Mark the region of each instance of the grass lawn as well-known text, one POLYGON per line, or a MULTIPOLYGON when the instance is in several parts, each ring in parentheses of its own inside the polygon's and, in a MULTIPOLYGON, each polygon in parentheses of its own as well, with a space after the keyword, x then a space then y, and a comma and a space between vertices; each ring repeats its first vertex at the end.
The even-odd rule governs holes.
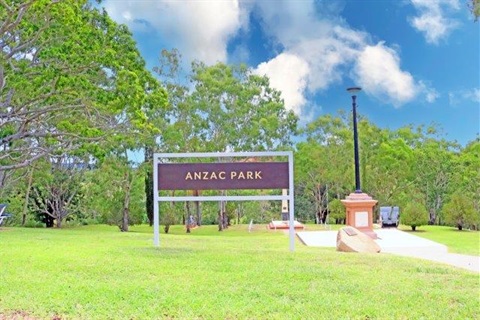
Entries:
POLYGON ((480 232, 477 231, 465 230, 460 231, 456 228, 444 226, 435 226, 427 225, 427 226, 419 226, 415 232, 411 231, 411 227, 407 226, 400 226, 400 229, 404 231, 409 232, 414 235, 444 244, 449 248, 449 252, 454 253, 473 255, 480 256, 480 232))
MULTIPOLYGON (((480 319, 480 281, 478 273, 428 261, 385 254, 360 254, 336 252, 334 248, 320 248, 306 247, 296 240, 296 252, 289 252, 288 234, 259 227, 249 234, 247 225, 235 226, 223 232, 216 231, 216 226, 204 226, 186 234, 182 226, 172 226, 170 234, 160 234, 160 248, 153 247, 153 230, 147 226, 134 226, 129 233, 120 233, 117 227, 99 225, 60 229, 0 228, 0 319, 20 318, 37 319, 480 319)), ((456 233, 441 229, 438 234, 454 244, 456 233)), ((474 237, 463 241, 475 241, 474 237)))

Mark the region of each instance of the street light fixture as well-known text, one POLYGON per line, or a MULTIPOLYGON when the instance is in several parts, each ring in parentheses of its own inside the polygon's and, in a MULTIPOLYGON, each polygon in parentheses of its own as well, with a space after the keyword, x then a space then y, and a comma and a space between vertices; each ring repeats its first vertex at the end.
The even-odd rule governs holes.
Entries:
POLYGON ((347 92, 349 92, 352 98, 352 106, 353 120, 354 142, 354 150, 355 172, 355 193, 362 193, 361 189, 360 180, 359 160, 358 143, 357 123, 356 108, 356 94, 361 91, 361 87, 351 87, 347 88, 347 92))

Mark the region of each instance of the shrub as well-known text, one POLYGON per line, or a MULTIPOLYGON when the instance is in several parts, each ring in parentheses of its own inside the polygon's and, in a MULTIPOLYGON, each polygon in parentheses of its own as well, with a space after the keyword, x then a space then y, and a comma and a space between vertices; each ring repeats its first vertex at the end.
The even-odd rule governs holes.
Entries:
POLYGON ((44 223, 40 222, 41 221, 31 220, 27 220, 24 226, 24 227, 29 228, 42 228, 44 227, 44 223))
POLYGON ((330 212, 329 216, 336 221, 342 220, 346 219, 346 209, 339 199, 335 199, 331 201, 330 200, 328 208, 330 212))
POLYGON ((450 225, 454 226, 461 230, 465 227, 474 226, 478 219, 476 219, 476 214, 473 201, 463 194, 456 192, 458 193, 453 194, 449 202, 445 204, 442 210, 444 214, 446 223, 450 225))
POLYGON ((164 224, 164 229, 165 233, 168 233, 169 231, 170 226, 175 224, 176 222, 176 216, 180 214, 181 214, 181 209, 177 208, 176 206, 172 206, 169 210, 166 210, 166 212, 164 212, 161 218, 163 218, 161 222, 162 223, 164 224))
POLYGON ((429 219, 429 215, 427 210, 425 206, 421 202, 415 201, 411 201, 406 205, 401 214, 401 222, 402 224, 411 226, 412 230, 415 231, 416 227, 427 224, 429 219))

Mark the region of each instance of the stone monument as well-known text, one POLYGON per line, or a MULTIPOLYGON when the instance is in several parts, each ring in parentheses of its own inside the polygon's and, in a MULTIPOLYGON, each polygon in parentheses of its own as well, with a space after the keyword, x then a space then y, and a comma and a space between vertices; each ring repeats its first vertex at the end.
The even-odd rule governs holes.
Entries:
POLYGON ((352 193, 341 201, 346 207, 346 225, 351 226, 368 235, 373 239, 378 239, 377 234, 373 230, 373 208, 376 204, 377 200, 372 199, 368 194, 364 193, 352 193))
POLYGON ((349 226, 340 229, 337 234, 337 238, 336 245, 337 251, 349 252, 368 253, 379 253, 381 250, 380 246, 372 239, 368 235, 363 232, 361 232, 357 229, 349 226))

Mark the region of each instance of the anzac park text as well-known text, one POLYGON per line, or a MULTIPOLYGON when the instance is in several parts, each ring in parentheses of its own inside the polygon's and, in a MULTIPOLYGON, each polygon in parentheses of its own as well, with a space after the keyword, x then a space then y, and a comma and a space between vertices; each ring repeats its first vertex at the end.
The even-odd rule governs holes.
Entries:
POLYGON ((262 171, 229 171, 231 172, 223 171, 188 171, 185 176, 185 180, 192 180, 190 181, 199 180, 203 181, 208 180, 227 180, 225 179, 234 180, 261 180, 263 179, 262 175, 262 171))

